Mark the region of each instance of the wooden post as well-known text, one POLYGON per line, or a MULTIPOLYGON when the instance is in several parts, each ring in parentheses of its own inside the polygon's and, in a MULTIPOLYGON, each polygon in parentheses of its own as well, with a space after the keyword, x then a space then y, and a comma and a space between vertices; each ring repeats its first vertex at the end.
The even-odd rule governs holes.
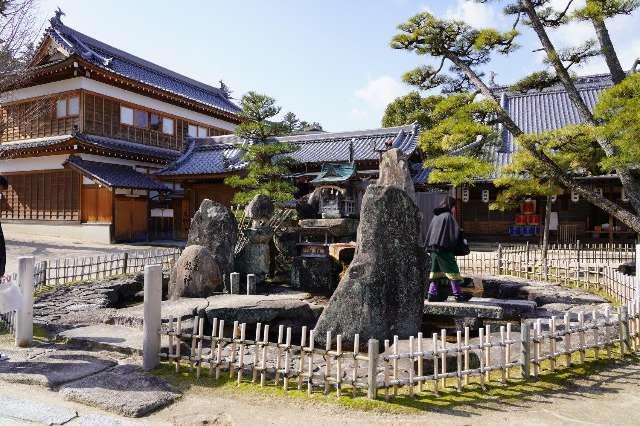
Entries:
POLYGON ((123 256, 123 262, 122 273, 125 274, 127 273, 128 269, 128 252, 125 252, 123 256))
POLYGON ((502 273, 503 266, 502 255, 502 245, 500 244, 498 245, 497 258, 497 275, 501 275, 502 273))
POLYGON ((48 262, 49 261, 45 260, 41 262, 42 267, 41 282, 42 285, 46 285, 47 283, 47 278, 48 274, 47 272, 48 266, 48 262))
POLYGON ((622 306, 619 310, 620 336, 620 343, 621 355, 631 352, 629 326, 628 320, 629 320, 628 310, 626 306, 622 306))
POLYGON ((634 297, 633 299, 635 303, 640 303, 640 242, 635 245, 635 262, 636 266, 635 283, 634 287, 635 291, 634 297))
POLYGON ((28 347, 32 345, 33 335, 33 302, 34 280, 33 274, 35 261, 34 257, 20 257, 18 260, 18 272, 17 283, 21 293, 20 302, 17 311, 15 331, 15 344, 19 347, 28 347))
MULTIPOLYGON (((147 371, 154 369, 159 365, 161 314, 162 280, 162 265, 147 265, 144 269, 144 304, 143 335, 143 369, 147 371)), ((195 333, 194 329, 191 333, 195 333)))
POLYGON ((529 342, 530 338, 530 330, 528 322, 526 320, 521 322, 521 354, 520 358, 522 379, 529 380, 530 376, 530 366, 531 354, 529 342))
POLYGON ((377 365, 378 357, 379 353, 378 340, 374 339, 369 339, 368 344, 368 388, 367 397, 370 399, 377 399, 377 365))

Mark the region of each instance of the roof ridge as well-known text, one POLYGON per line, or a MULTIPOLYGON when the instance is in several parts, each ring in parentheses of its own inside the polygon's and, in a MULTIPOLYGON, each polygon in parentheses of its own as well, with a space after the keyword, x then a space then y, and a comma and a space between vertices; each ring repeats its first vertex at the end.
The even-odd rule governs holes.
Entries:
MULTIPOLYGON (((137 66, 140 66, 152 71, 162 74, 166 77, 181 81, 182 83, 189 84, 199 89, 215 93, 220 96, 224 96, 220 88, 215 87, 174 71, 150 61, 117 48, 109 44, 92 37, 81 32, 60 22, 59 24, 53 25, 47 29, 47 32, 52 30, 69 31, 74 38, 78 35, 87 39, 90 43, 95 44, 98 49, 107 50, 112 52, 102 52, 108 54, 115 53, 119 58, 126 61, 135 62, 137 66)), ((86 44, 81 40, 77 40, 81 43, 86 44)))

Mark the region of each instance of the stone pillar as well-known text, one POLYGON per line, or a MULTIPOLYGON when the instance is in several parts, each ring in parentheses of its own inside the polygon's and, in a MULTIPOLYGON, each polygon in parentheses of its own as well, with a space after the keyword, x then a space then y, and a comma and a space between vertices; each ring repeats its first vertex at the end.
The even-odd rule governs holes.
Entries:
POLYGON ((17 310, 15 333, 15 344, 19 347, 27 347, 31 346, 33 338, 33 302, 34 280, 34 257, 20 257, 18 260, 18 287, 21 293, 21 297, 20 304, 17 310))
POLYGON ((635 263, 636 261, 635 268, 635 292, 633 300, 634 300, 635 304, 640 304, 640 239, 636 244, 636 250, 635 263))
POLYGON ((234 272, 230 274, 230 293, 233 294, 240 294, 240 275, 238 272, 234 272))
POLYGON ((247 277, 247 283, 246 281, 247 287, 247 295, 257 294, 256 293, 256 275, 254 274, 248 274, 247 277))
POLYGON ((152 370, 158 366, 160 361, 159 353, 160 349, 161 306, 162 296, 162 265, 147 265, 144 269, 144 308, 143 331, 143 369, 147 371, 152 370))

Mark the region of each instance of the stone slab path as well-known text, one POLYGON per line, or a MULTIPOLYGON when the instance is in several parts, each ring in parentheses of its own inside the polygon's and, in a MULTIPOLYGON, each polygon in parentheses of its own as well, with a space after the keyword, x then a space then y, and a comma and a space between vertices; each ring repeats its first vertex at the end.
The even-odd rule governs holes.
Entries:
POLYGON ((116 362, 92 352, 82 351, 41 350, 31 351, 3 351, 4 357, 0 359, 0 380, 9 382, 39 385, 51 388, 97 373, 114 366, 116 362))
POLYGON ((146 374, 139 367, 132 365, 120 365, 114 368, 62 386, 60 393, 65 399, 78 402, 103 409, 110 412, 129 417, 139 417, 173 402, 181 396, 181 392, 160 378, 146 374))

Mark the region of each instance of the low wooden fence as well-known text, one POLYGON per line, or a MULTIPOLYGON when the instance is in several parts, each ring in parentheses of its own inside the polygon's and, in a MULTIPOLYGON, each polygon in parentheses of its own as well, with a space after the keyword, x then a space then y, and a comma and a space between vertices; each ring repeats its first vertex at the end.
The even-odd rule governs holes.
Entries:
POLYGON ((204 334, 204 320, 196 315, 189 323, 190 332, 185 332, 186 322, 173 318, 162 326, 159 335, 168 341, 168 351, 158 353, 158 357, 173 362, 176 372, 183 368, 191 369, 199 378, 204 370, 212 380, 218 380, 224 372, 239 384, 248 381, 264 386, 270 384, 288 389, 305 389, 309 395, 316 390, 340 396, 345 391, 357 396, 365 393, 374 400, 381 391, 387 399, 398 394, 398 389, 405 387, 410 395, 428 390, 435 392, 450 387, 462 392, 472 379, 483 387, 490 382, 508 383, 512 379, 536 379, 541 372, 571 365, 575 361, 585 363, 589 349, 592 356, 612 358, 640 350, 640 305, 629 304, 612 314, 609 310, 581 313, 504 325, 494 330, 490 326, 480 329, 477 337, 471 337, 469 328, 450 337, 444 329, 427 340, 421 333, 402 342, 396 337, 383 343, 384 352, 380 354, 378 340, 368 340, 368 351, 360 352, 360 336, 355 335, 349 348, 342 344, 343 336, 327 334, 321 347, 315 346, 316 338, 313 330, 302 327, 297 344, 292 343, 292 328, 279 326, 276 334, 272 333, 268 325, 255 324, 255 338, 247 337, 247 325, 234 322, 231 330, 225 331, 225 321, 213 318, 211 334, 204 334), (190 349, 184 350, 185 342, 190 349))
POLYGON ((36 289, 43 286, 54 287, 75 281, 105 278, 116 275, 139 272, 143 270, 145 265, 162 264, 164 269, 169 269, 177 260, 181 252, 180 248, 155 248, 151 249, 117 253, 101 256, 80 258, 45 260, 36 263, 34 269, 34 280, 36 289))
POLYGON ((551 282, 567 285, 576 285, 588 291, 602 292, 620 304, 626 304, 635 300, 640 294, 636 294, 637 283, 635 277, 620 272, 618 267, 621 263, 635 261, 636 246, 626 244, 574 245, 551 245, 546 260, 543 258, 540 246, 524 244, 520 245, 500 245, 495 252, 473 252, 467 256, 457 258, 462 273, 478 275, 488 274, 493 275, 511 275, 524 278, 551 282))

